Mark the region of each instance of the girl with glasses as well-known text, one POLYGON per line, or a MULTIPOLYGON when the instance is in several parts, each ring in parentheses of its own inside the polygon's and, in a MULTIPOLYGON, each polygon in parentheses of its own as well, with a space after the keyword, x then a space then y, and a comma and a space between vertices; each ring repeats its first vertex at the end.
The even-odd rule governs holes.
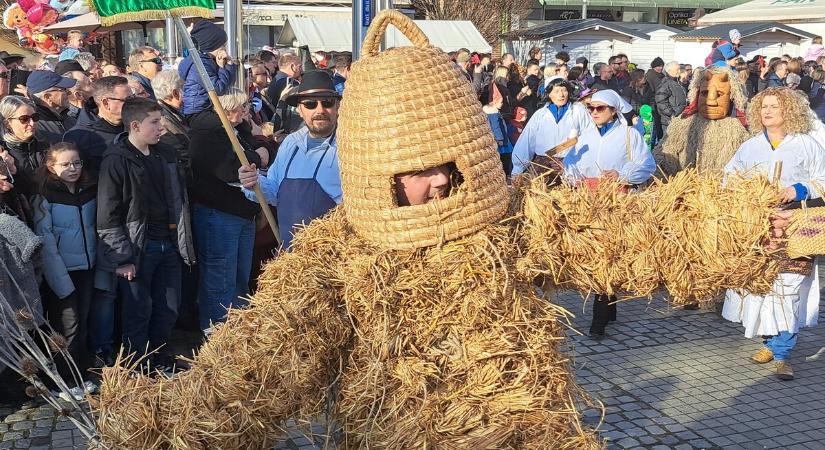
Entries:
MULTIPOLYGON (((42 165, 36 171, 37 194, 33 202, 35 231, 43 240, 43 269, 45 284, 41 289, 47 318, 55 330, 67 339, 69 352, 82 373, 90 364, 90 317, 96 317, 91 309, 94 287, 94 268, 96 256, 96 181, 83 170, 83 163, 76 147, 69 143, 57 143, 45 152, 42 165)), ((78 401, 83 398, 84 391, 90 391, 94 387, 82 385, 69 389, 78 401)), ((72 379, 70 369, 58 358, 58 369, 66 380, 72 379)), ((96 323, 104 323, 99 317, 96 323)), ((110 317, 105 323, 113 323, 110 317)))
MULTIPOLYGON (((593 126, 588 128, 581 134, 575 147, 568 151, 562 162, 565 176, 570 182, 585 188, 598 185, 603 180, 618 181, 628 187, 644 183, 651 178, 656 168, 652 153, 648 150, 642 135, 628 124, 624 116, 632 110, 631 106, 613 90, 595 92, 588 107, 593 126)), ((590 336, 597 340, 604 339, 606 324, 616 320, 616 296, 597 294, 593 306, 593 318, 590 329, 590 336)))

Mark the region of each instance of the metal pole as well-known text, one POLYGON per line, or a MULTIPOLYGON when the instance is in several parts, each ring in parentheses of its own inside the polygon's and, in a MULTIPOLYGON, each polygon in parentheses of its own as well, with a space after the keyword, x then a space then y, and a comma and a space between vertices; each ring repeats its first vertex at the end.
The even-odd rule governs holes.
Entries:
POLYGON ((352 0, 352 57, 354 61, 360 58, 360 51, 363 41, 365 35, 364 30, 363 15, 364 7, 370 8, 371 5, 370 0, 352 0))
MULTIPOLYGON (((224 3, 224 26, 227 36, 227 52, 229 56, 239 61, 243 58, 242 16, 242 0, 226 0, 224 3)), ((235 86, 245 91, 245 72, 243 64, 239 64, 235 86)))
POLYGON ((177 43, 177 35, 173 18, 165 18, 165 33, 166 55, 170 63, 174 61, 179 54, 177 43))
MULTIPOLYGON (((215 111, 218 115, 223 127, 229 138, 235 153, 242 165, 249 165, 249 162, 231 124, 228 119, 224 110, 219 101, 214 85, 209 77, 183 21, 180 17, 174 17, 174 21, 180 34, 184 44, 192 58, 194 65, 204 87, 206 89, 215 111)), ((281 239, 276 220, 261 190, 260 185, 256 185, 254 189, 255 194, 268 223, 280 245, 281 239)))
POLYGON ((582 19, 587 19, 587 1, 589 0, 582 0, 582 19))

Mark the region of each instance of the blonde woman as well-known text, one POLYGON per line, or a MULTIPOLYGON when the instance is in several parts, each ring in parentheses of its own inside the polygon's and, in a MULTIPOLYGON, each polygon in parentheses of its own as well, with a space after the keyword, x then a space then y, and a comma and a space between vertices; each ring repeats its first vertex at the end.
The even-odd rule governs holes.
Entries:
MULTIPOLYGON (((748 109, 748 121, 754 136, 742 144, 724 170, 729 174, 738 173, 767 176, 770 180, 777 176, 783 189, 782 201, 786 203, 817 198, 825 184, 825 151, 815 139, 808 135, 812 130, 812 122, 806 99, 799 93, 787 88, 768 88, 755 96, 748 109), (774 172, 781 167, 781 173, 774 172)), ((762 364, 775 361, 775 374, 782 380, 793 380, 793 371, 788 361, 792 350, 796 343, 798 330, 803 327, 814 325, 818 316, 819 290, 817 264, 795 265, 795 272, 782 272, 773 285, 773 293, 763 296, 746 293, 742 296, 734 291, 728 291, 723 310, 723 317, 731 321, 744 324, 746 337, 763 336, 763 346, 750 359, 762 364)))

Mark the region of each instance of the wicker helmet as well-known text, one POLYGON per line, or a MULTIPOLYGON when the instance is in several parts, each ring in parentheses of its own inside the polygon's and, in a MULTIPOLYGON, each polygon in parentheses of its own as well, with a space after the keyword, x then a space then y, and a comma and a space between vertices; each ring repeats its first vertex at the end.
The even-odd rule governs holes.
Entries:
POLYGON ((387 9, 375 18, 363 43, 361 59, 353 63, 345 89, 338 122, 338 148, 345 212, 356 233, 382 247, 393 249, 413 249, 431 246, 468 235, 503 217, 507 209, 508 194, 495 140, 474 90, 444 52, 430 45, 428 39, 413 21, 397 11, 387 9), (398 207, 393 176, 433 168, 453 162, 465 181, 448 198, 421 205, 398 207), (393 48, 378 54, 380 42, 389 24, 394 25, 414 44, 410 47, 393 48))

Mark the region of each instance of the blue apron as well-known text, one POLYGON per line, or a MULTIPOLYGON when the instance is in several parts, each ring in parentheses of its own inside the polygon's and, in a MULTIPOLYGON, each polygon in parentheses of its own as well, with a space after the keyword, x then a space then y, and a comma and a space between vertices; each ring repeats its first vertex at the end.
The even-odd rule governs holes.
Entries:
MULTIPOLYGON (((311 178, 289 178, 289 171, 292 163, 300 148, 296 146, 288 162, 283 180, 280 184, 277 195, 277 216, 280 235, 283 241, 283 248, 288 250, 290 247, 294 229, 296 225, 307 224, 311 221, 324 215, 336 206, 336 202, 325 192, 317 180, 317 174, 329 148, 325 150, 319 161, 311 178)), ((331 140, 335 139, 334 135, 331 140)))

